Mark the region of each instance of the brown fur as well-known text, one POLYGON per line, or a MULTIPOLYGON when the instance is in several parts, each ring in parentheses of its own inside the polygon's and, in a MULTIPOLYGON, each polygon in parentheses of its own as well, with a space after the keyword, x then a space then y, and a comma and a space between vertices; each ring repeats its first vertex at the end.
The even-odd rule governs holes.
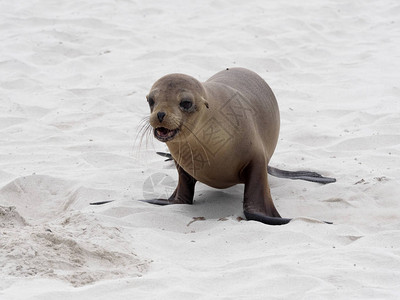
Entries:
POLYGON ((239 183, 245 183, 244 200, 244 211, 247 218, 270 224, 284 224, 291 220, 281 218, 272 201, 266 170, 277 143, 280 125, 279 110, 274 94, 265 81, 254 72, 239 67, 219 72, 203 83, 189 76, 181 74, 173 74, 162 77, 152 87, 148 97, 154 104, 151 109, 150 124, 154 129, 163 127, 169 130, 180 130, 174 137, 166 142, 178 169, 179 181, 177 189, 168 200, 156 200, 152 203, 161 204, 193 203, 195 182, 199 181, 216 188, 226 188, 239 183), (189 111, 184 111, 180 105, 183 99, 191 99, 193 105, 189 111))

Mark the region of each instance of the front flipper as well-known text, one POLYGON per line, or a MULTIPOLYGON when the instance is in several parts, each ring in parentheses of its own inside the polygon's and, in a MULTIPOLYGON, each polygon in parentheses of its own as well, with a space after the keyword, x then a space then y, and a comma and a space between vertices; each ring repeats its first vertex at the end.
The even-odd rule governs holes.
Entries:
POLYGON ((193 200, 195 188, 195 185, 197 181, 177 164, 176 165, 179 176, 178 185, 173 194, 167 199, 156 199, 140 200, 140 201, 156 205, 160 205, 165 206, 163 205, 180 204, 193 204, 193 200))
POLYGON ((164 206, 167 205, 173 204, 175 203, 171 202, 167 199, 150 199, 148 200, 139 200, 139 201, 148 203, 156 205, 164 206))
POLYGON ((247 220, 252 220, 271 225, 280 225, 287 224, 292 219, 282 218, 275 207, 270 193, 270 189, 268 183, 267 174, 265 171, 266 164, 264 156, 260 155, 259 159, 252 161, 243 171, 241 175, 244 180, 245 184, 243 207, 245 216, 246 216, 247 220))
POLYGON ((292 220, 288 218, 274 217, 267 216, 259 213, 251 213, 244 211, 244 214, 247 220, 251 220, 260 222, 265 224, 272 225, 283 225, 288 223, 292 220))
MULTIPOLYGON (((244 214, 247 220, 251 220, 260 222, 265 224, 274 225, 283 225, 288 223, 293 219, 285 218, 271 217, 256 213, 249 213, 245 211, 244 210, 244 214)), ((332 225, 334 223, 326 221, 320 221, 326 224, 332 225)))

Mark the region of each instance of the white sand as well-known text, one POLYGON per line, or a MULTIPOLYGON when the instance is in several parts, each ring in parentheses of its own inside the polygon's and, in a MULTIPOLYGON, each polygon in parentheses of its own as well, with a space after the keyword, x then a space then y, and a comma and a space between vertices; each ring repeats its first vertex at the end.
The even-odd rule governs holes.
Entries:
POLYGON ((163 1, 91 0, 69 1, 0 1, 0 299, 350 299, 400 299, 400 293, 400 50, 400 4, 396 1, 288 1, 163 1), (285 226, 277 227, 237 220, 242 216, 242 186, 217 191, 199 183, 193 206, 157 207, 137 201, 152 192, 149 178, 158 181, 156 173, 168 174, 170 183, 158 184, 156 193, 170 189, 177 178, 175 169, 155 154, 155 150, 166 150, 165 145, 153 140, 139 148, 134 142, 141 120, 149 113, 145 96, 154 81, 167 73, 182 72, 204 80, 223 68, 240 66, 255 70, 271 85, 280 105, 282 122, 280 140, 271 165, 288 169, 309 169, 338 178, 337 183, 325 186, 312 183, 271 178, 272 197, 284 217, 303 216, 285 226), (101 206, 89 206, 90 202, 116 200, 101 206), (321 224, 312 219, 333 220, 334 225, 321 224))

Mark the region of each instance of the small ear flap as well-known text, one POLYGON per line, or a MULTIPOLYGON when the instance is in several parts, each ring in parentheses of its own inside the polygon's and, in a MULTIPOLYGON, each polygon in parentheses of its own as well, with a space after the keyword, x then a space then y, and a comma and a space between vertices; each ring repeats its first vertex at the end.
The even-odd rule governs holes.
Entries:
POLYGON ((202 97, 201 98, 202 100, 207 109, 209 108, 209 105, 207 101, 205 101, 207 100, 202 97))

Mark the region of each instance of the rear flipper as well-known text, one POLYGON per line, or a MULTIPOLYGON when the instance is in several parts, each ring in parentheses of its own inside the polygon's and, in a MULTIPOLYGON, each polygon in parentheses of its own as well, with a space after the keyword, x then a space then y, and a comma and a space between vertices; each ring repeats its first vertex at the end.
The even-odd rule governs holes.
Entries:
MULTIPOLYGON (((304 171, 289 171, 283 170, 269 166, 267 168, 268 173, 273 176, 281 178, 291 179, 295 180, 296 179, 314 182, 324 184, 332 183, 336 182, 336 178, 324 177, 316 172, 304 171)), ((166 161, 170 161, 173 160, 172 156, 170 153, 160 152, 156 152, 157 154, 166 158, 165 162, 166 161)))
POLYGON ((308 181, 325 184, 336 182, 336 178, 324 177, 316 172, 304 171, 288 171, 268 166, 267 169, 268 173, 273 176, 281 178, 293 179, 295 180, 296 179, 308 181))
POLYGON ((164 161, 169 161, 173 160, 172 155, 169 153, 161 152, 157 152, 155 153, 159 155, 168 158, 164 161))

